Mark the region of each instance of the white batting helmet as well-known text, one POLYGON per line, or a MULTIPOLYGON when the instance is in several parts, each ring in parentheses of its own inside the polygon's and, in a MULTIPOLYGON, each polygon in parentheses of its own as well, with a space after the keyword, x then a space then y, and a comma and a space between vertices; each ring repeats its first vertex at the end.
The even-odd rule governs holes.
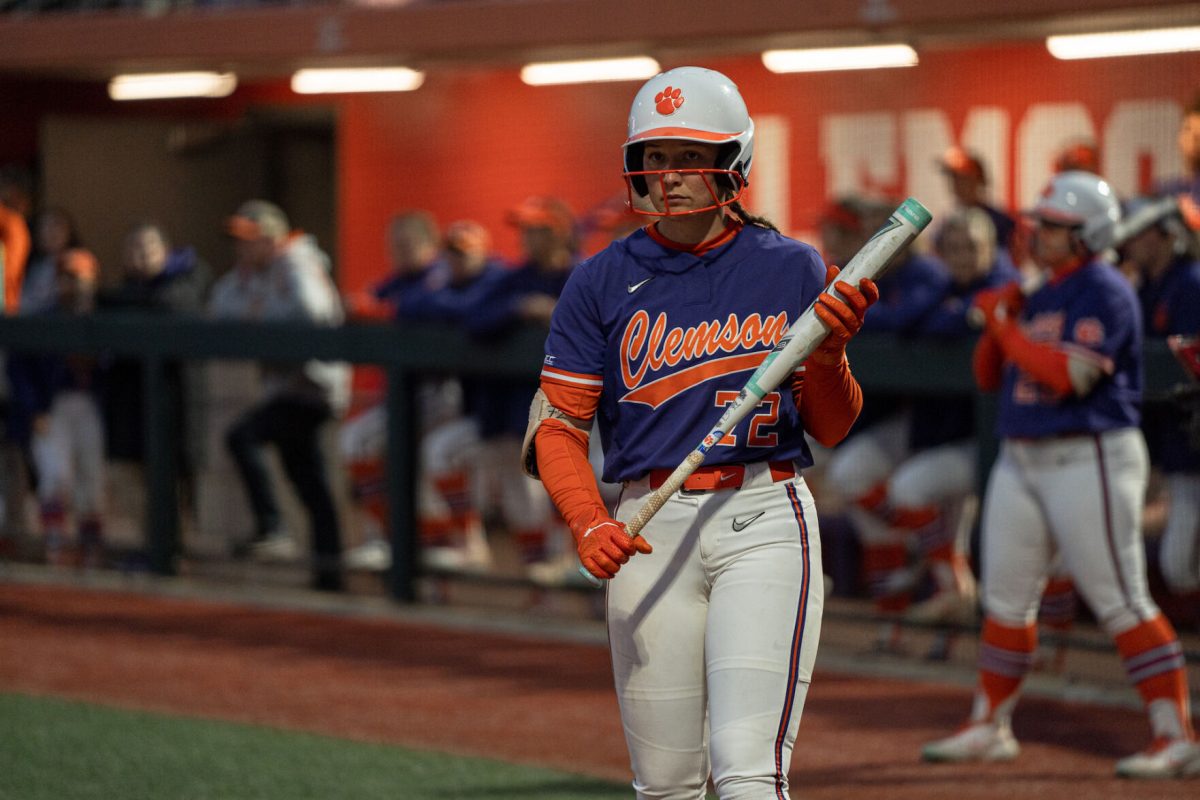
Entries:
POLYGON ((1060 173, 1054 176, 1029 214, 1036 218, 1051 223, 1077 228, 1080 241, 1093 253, 1100 253, 1114 243, 1116 225, 1121 220, 1121 208, 1110 185, 1104 180, 1093 173, 1075 170, 1060 173))
POLYGON ((661 73, 647 81, 634 98, 628 121, 628 135, 623 147, 625 175, 633 189, 643 196, 647 193, 642 157, 645 141, 666 139, 702 142, 719 145, 716 169, 726 173, 737 195, 720 205, 725 205, 737 199, 747 182, 753 154, 754 124, 736 85, 727 76, 715 71, 697 67, 681 67, 661 73))

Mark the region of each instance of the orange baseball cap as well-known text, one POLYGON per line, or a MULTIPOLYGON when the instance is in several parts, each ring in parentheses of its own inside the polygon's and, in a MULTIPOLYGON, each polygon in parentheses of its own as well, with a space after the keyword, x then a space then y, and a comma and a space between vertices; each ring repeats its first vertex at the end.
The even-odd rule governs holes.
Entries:
POLYGON ((1074 170, 1078 170, 1100 174, 1100 158, 1098 149, 1094 143, 1088 142, 1077 142, 1065 148, 1058 156, 1055 161, 1055 171, 1060 172, 1074 170))
POLYGON ((958 146, 953 146, 946 151, 938 163, 944 172, 975 178, 981 182, 987 182, 986 173, 982 162, 979 157, 958 146))
POLYGON ((566 238, 574 233, 575 222, 574 215, 566 204, 557 198, 546 196, 532 196, 508 211, 507 222, 518 227, 548 227, 566 238))

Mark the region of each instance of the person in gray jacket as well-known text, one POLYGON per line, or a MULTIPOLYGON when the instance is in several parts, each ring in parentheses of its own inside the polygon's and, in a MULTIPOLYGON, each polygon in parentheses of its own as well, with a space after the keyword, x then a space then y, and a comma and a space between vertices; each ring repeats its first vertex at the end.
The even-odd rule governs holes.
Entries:
MULTIPOLYGON (((281 528, 281 515, 264 459, 265 445, 276 446, 286 474, 306 508, 311 526, 314 589, 334 591, 342 590, 341 543, 337 511, 319 440, 320 426, 344 413, 349 397, 349 366, 343 363, 311 360, 263 365, 263 397, 233 422, 226 434, 226 444, 236 464, 255 518, 255 531, 248 548, 252 555, 265 559, 293 557, 299 553, 295 540, 281 528)), ((312 237, 292 230, 284 211, 263 199, 246 201, 225 224, 234 244, 237 268, 230 273, 233 285, 215 287, 209 311, 217 317, 336 326, 344 321, 343 307, 330 274, 330 261, 312 237)))

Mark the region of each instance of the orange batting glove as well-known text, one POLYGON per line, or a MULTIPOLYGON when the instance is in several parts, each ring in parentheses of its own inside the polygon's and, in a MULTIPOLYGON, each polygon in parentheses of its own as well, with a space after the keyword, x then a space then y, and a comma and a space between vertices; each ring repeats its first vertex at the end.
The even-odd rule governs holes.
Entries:
POLYGON ((1023 306, 1024 300, 1019 284, 1014 282, 998 287, 979 291, 972 300, 972 309, 977 309, 983 319, 985 330, 995 333, 997 329, 1012 321, 1023 306))
MULTIPOLYGON (((861 329, 867 309, 879 299, 879 292, 875 283, 866 277, 859 281, 859 286, 855 287, 843 281, 835 281, 832 286, 844 297, 844 301, 826 291, 819 296, 814 308, 815 313, 831 330, 822 342, 813 352, 810 357, 818 363, 828 366, 835 366, 841 363, 845 356, 845 348, 850 339, 861 329)), ((835 280, 841 271, 837 266, 831 265, 827 267, 826 285, 835 280)))
POLYGON ((625 531, 625 524, 613 519, 603 512, 596 510, 585 530, 576 534, 578 552, 582 565, 595 577, 604 580, 613 578, 624 564, 636 553, 648 554, 652 552, 652 546, 642 537, 630 537, 625 531))

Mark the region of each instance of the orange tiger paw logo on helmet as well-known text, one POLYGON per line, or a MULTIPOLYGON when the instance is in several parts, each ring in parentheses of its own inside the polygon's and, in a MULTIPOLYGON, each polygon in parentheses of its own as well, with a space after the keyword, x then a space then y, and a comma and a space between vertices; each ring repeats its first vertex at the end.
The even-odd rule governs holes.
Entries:
POLYGON ((663 115, 670 115, 685 102, 681 89, 668 86, 663 91, 658 93, 655 97, 656 108, 657 112, 663 115))

